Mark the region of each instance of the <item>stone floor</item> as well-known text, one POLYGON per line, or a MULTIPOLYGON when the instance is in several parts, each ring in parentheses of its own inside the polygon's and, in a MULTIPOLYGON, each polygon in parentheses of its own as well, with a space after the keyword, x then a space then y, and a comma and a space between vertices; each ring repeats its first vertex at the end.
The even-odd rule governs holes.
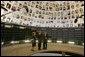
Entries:
POLYGON ((48 43, 48 47, 47 50, 45 50, 41 49, 40 52, 37 48, 39 47, 36 46, 34 51, 31 51, 31 43, 26 43, 24 44, 18 44, 4 47, 1 47, 1 56, 30 56, 37 53, 44 51, 59 51, 70 52, 78 54, 84 55, 84 46, 73 45, 71 44, 67 44, 53 43, 48 43))

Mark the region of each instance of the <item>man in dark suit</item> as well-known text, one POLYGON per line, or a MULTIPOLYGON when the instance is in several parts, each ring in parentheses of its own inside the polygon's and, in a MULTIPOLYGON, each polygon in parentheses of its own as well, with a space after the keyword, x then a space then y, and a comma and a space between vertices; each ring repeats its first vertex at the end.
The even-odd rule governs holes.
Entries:
POLYGON ((38 37, 38 50, 42 50, 41 49, 42 37, 41 31, 39 31, 38 34, 37 39, 38 37))
POLYGON ((44 35, 43 40, 43 49, 47 49, 47 42, 48 36, 46 32, 44 32, 44 33, 43 37, 44 35))
POLYGON ((34 51, 36 44, 36 32, 32 32, 32 49, 30 50, 34 51))

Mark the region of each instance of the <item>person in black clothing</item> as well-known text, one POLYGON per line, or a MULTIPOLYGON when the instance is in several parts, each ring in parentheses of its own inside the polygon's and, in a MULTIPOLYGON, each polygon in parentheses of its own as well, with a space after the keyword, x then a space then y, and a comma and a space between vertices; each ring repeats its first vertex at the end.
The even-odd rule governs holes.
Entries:
POLYGON ((45 32, 43 36, 44 36, 43 39, 43 49, 47 49, 47 42, 48 36, 46 32, 45 32))
POLYGON ((34 51, 36 44, 36 32, 32 32, 32 49, 30 50, 34 51))
POLYGON ((42 37, 41 31, 39 32, 38 33, 38 37, 37 35, 38 41, 38 50, 42 50, 41 49, 42 37))

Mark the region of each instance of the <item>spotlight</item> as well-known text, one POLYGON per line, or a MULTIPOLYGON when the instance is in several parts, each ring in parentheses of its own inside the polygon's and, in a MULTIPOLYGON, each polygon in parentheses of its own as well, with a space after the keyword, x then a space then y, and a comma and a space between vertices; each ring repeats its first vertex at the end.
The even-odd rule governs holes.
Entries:
POLYGON ((75 42, 68 41, 69 44, 74 44, 75 42))
POLYGON ((11 41, 11 44, 19 43, 19 41, 11 41))
POLYGON ((5 44, 3 43, 5 42, 1 42, 1 45, 5 44))
POLYGON ((26 27, 19 27, 20 29, 24 29, 26 27))
POLYGON ((84 43, 81 44, 84 46, 84 43))
POLYGON ((38 42, 38 40, 35 41, 38 42))
POLYGON ((32 41, 29 40, 24 40, 25 43, 30 42, 32 41))
POLYGON ((58 43, 62 43, 62 41, 55 41, 58 43))
POLYGON ((49 43, 53 41, 49 40, 48 40, 49 43))
POLYGON ((5 27, 10 28, 12 27, 9 25, 5 25, 5 27))
POLYGON ((14 44, 14 41, 11 41, 11 44, 14 44))

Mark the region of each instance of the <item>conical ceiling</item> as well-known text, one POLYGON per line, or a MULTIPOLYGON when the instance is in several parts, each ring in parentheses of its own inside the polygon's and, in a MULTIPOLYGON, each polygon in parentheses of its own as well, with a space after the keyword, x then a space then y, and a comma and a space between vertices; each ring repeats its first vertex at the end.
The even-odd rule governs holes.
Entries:
POLYGON ((22 25, 30 26, 43 27, 57 27, 55 28, 60 27, 79 27, 83 26, 84 22, 84 1, 1 1, 1 22, 12 23, 22 25))

